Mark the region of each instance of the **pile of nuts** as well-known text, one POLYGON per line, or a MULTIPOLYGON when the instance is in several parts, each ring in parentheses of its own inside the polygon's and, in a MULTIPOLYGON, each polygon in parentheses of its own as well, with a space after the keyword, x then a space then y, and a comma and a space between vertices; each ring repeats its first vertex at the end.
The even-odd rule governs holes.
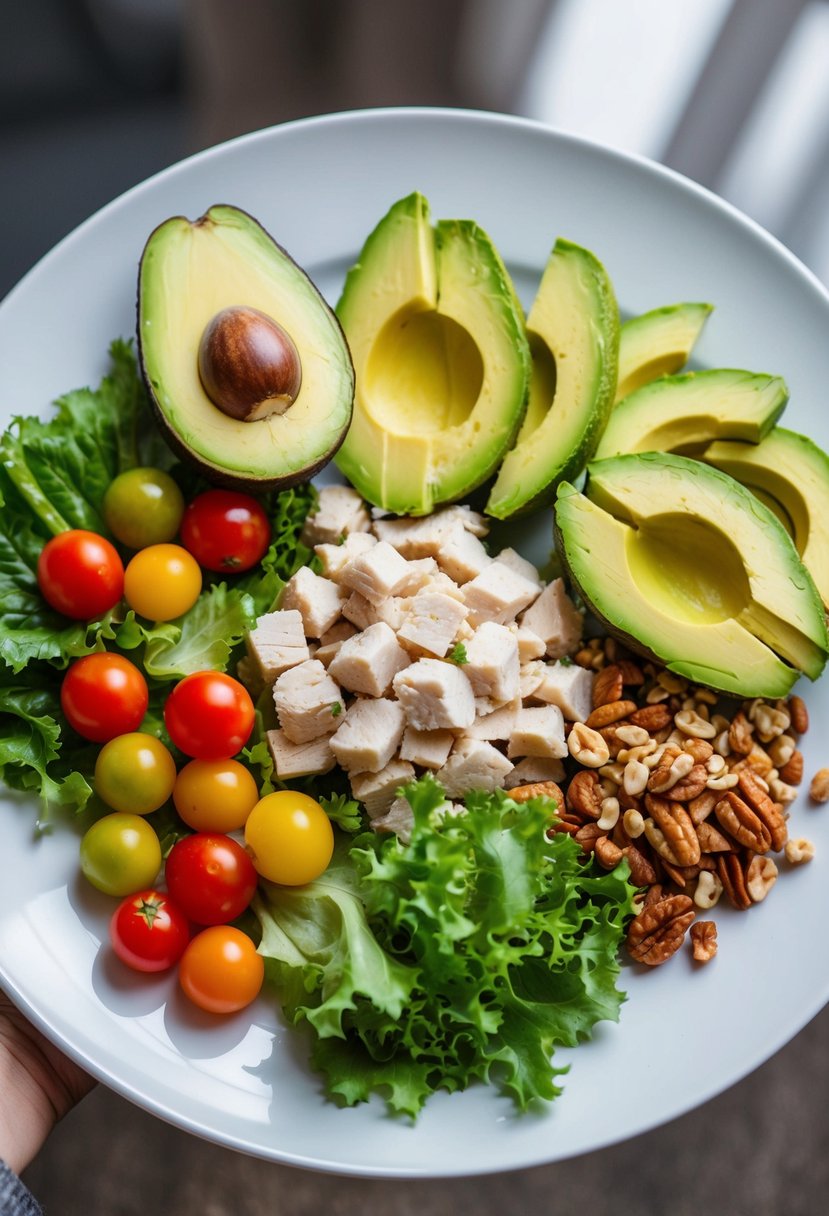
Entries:
MULTIPOLYGON (((551 781, 517 788, 509 795, 520 802, 541 793, 556 798, 560 810, 553 831, 568 833, 607 870, 627 858, 633 883, 640 888, 639 909, 627 932, 627 947, 632 959, 651 966, 661 964, 676 953, 689 934, 695 961, 705 963, 717 953, 716 923, 696 918, 714 907, 723 895, 735 909, 745 910, 766 898, 779 875, 775 853, 794 866, 811 860, 815 851, 811 841, 788 836, 788 809, 804 777, 804 761, 797 742, 809 727, 807 708, 799 695, 776 701, 720 702, 718 695, 650 662, 632 659, 614 638, 595 638, 575 654, 574 661, 595 671, 592 711, 585 721, 568 725, 569 771, 561 789, 551 781)), ((819 803, 829 800, 829 769, 821 769, 810 784, 811 798, 819 803)))

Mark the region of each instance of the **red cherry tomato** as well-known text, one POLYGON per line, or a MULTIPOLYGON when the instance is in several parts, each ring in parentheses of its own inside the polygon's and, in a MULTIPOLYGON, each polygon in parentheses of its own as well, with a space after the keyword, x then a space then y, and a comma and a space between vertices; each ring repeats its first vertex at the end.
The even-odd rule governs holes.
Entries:
POLYGON ((262 507, 255 499, 242 493, 214 488, 198 496, 186 508, 180 530, 182 543, 203 567, 212 571, 227 573, 246 571, 258 563, 269 547, 271 536, 270 524, 262 507))
POLYGON ((249 738, 254 722, 254 707, 249 694, 242 684, 224 673, 207 670, 188 675, 175 686, 166 701, 164 715, 166 727, 174 745, 190 757, 208 760, 227 759, 239 752, 249 738))
POLYGON ((79 734, 92 741, 105 743, 119 735, 138 730, 148 707, 148 688, 143 675, 131 662, 116 653, 100 652, 81 658, 70 666, 63 680, 60 697, 63 711, 71 727, 79 734))
POLYGON ((257 873, 249 856, 243 847, 230 837, 219 833, 198 833, 179 840, 168 855, 165 868, 166 883, 172 898, 190 919, 200 925, 226 924, 239 916, 251 902, 257 886, 257 873))
POLYGON ((155 972, 169 969, 180 959, 190 939, 190 929, 186 916, 167 895, 154 889, 147 889, 123 899, 114 913, 110 923, 110 937, 115 952, 120 959, 133 969, 145 972, 155 972))
POLYGON ((118 553, 108 540, 90 531, 74 529, 59 534, 47 542, 38 559, 37 578, 41 593, 53 609, 73 619, 90 620, 103 615, 115 606, 122 597, 124 581, 124 567, 118 553))

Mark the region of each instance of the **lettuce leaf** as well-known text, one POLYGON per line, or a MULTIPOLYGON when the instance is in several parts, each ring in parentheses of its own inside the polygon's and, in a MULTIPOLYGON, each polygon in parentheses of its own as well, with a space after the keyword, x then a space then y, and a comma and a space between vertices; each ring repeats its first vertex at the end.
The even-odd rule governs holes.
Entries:
POLYGON ((202 594, 196 603, 176 624, 175 630, 160 630, 148 636, 144 653, 144 667, 149 676, 160 679, 177 679, 197 671, 207 669, 226 670, 233 649, 255 625, 256 617, 253 598, 235 588, 229 589, 224 582, 210 585, 202 594))
POLYGON ((392 1110, 415 1116, 434 1089, 458 1090, 476 1080, 494 1083, 522 1109, 561 1093, 552 1059, 555 1046, 580 1043, 599 1019, 617 1020, 624 995, 615 987, 619 972, 617 953, 634 896, 625 862, 611 873, 598 872, 567 834, 546 835, 552 807, 544 798, 518 806, 502 793, 470 793, 463 814, 446 814, 443 790, 427 776, 405 788, 415 818, 410 844, 367 832, 347 850, 341 845, 334 866, 320 880, 298 890, 268 887, 256 908, 262 927, 261 950, 290 1022, 308 1022, 314 1033, 312 1064, 324 1074, 329 1094, 348 1104, 368 1099, 373 1091, 383 1092, 392 1110))

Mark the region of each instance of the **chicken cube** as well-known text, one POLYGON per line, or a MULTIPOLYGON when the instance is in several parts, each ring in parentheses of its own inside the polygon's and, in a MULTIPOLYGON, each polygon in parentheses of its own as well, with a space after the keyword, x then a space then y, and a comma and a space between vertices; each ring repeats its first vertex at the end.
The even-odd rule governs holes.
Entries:
POLYGON ((387 812, 372 820, 371 827, 375 832, 394 834, 404 844, 409 844, 414 826, 414 815, 411 806, 405 797, 396 797, 387 812))
POLYGON ((543 640, 532 630, 523 625, 511 624, 510 628, 515 632, 518 644, 519 658, 521 665, 526 664, 532 660, 542 658, 546 652, 546 646, 543 640))
POLYGON ((467 661, 464 665, 464 672, 471 683, 476 696, 488 697, 501 702, 514 700, 519 694, 520 669, 517 637, 506 626, 489 621, 480 624, 473 636, 465 645, 467 661))
POLYGON ((285 609, 264 614, 257 620, 256 627, 248 634, 246 642, 248 654, 264 682, 270 685, 284 671, 309 659, 308 647, 301 613, 295 609, 285 609))
POLYGON ((467 609, 460 601, 439 591, 423 590, 409 601, 404 619, 397 632, 398 639, 415 654, 427 653, 441 658, 446 655, 453 643, 460 625, 466 619, 467 609))
POLYGON ((399 583, 397 588, 398 594, 405 596, 414 596, 423 588, 429 585, 432 579, 438 572, 438 565, 434 558, 428 557, 407 561, 407 573, 399 583))
POLYGON ((398 750, 405 726, 405 718, 403 709, 399 702, 385 698, 356 699, 349 707, 331 740, 331 747, 339 764, 350 773, 359 772, 378 772, 386 766, 398 750))
POLYGON ((299 569, 290 579, 283 590, 280 607, 287 610, 297 610, 301 614, 305 633, 308 637, 318 638, 329 629, 339 619, 346 596, 335 582, 317 574, 306 566, 299 569))
POLYGON ((320 561, 323 575, 338 583, 342 571, 350 562, 376 545, 376 539, 372 534, 365 532, 354 532, 349 534, 343 543, 324 543, 315 545, 315 552, 320 561))
POLYGON ((433 730, 437 729, 462 730, 471 725, 475 718, 475 703, 472 687, 461 668, 452 663, 423 657, 394 676, 393 687, 405 713, 407 723, 419 730, 433 730))
POLYGON ((539 588, 536 584, 497 560, 493 560, 473 579, 463 587, 465 601, 469 609, 469 618, 474 626, 488 620, 504 624, 512 621, 539 596, 539 588))
POLYGON ((344 708, 339 687, 329 675, 323 664, 316 659, 310 659, 305 662, 290 668, 279 676, 274 685, 273 697, 281 728, 291 743, 301 744, 337 730, 344 708))
POLYGON ((434 770, 439 768, 444 764, 456 738, 451 731, 442 729, 430 730, 419 730, 408 725, 404 732, 400 748, 400 758, 421 767, 434 770))
POLYGON ((381 621, 339 644, 339 649, 329 665, 329 672, 338 683, 349 691, 379 698, 387 691, 394 675, 410 663, 410 657, 398 642, 394 632, 386 623, 381 621))
POLYGON ((512 789, 519 785, 548 781, 560 783, 565 779, 566 772, 563 762, 559 759, 538 757, 526 757, 518 762, 505 780, 505 789, 512 789))
POLYGON ((513 768, 512 762, 490 743, 483 740, 464 738, 459 741, 446 763, 435 775, 449 798, 458 797, 473 789, 489 791, 502 787, 504 780, 513 768))
POLYGON ((485 714, 479 713, 474 722, 464 733, 466 737, 491 741, 509 741, 515 727, 518 712, 521 707, 521 700, 517 698, 504 704, 485 714))
POLYGON ((540 660, 533 660, 522 665, 520 669, 520 694, 525 701, 533 697, 537 689, 544 680, 546 672, 546 664, 540 660))
POLYGON ((415 775, 413 766, 409 763, 398 759, 393 759, 377 772, 356 772, 350 776, 350 786, 353 797, 363 804, 372 820, 388 812, 401 788, 413 780, 415 775))
POLYGON ((536 566, 517 552, 514 548, 508 547, 498 552, 495 559, 537 586, 539 593, 543 586, 542 579, 536 566))
POLYGON ((352 533, 368 532, 371 521, 367 508, 360 495, 351 486, 335 485, 320 489, 317 509, 307 518, 300 539, 310 547, 324 543, 337 544, 345 536, 352 533))
POLYGON ((454 531, 449 534, 438 552, 437 558, 440 568, 458 584, 464 584, 475 578, 492 559, 479 538, 458 524, 454 531))
POLYGON ((364 630, 379 621, 383 621, 396 631, 400 626, 405 618, 407 602, 403 597, 392 596, 380 603, 375 605, 358 592, 353 592, 343 605, 343 616, 360 630, 364 630))
POLYGON ((517 714, 516 723, 508 744, 508 757, 513 758, 527 756, 561 759, 569 753, 564 731, 564 720, 560 707, 553 705, 544 705, 537 707, 522 707, 517 714))
POLYGON ((465 506, 454 505, 443 509, 421 519, 376 519, 372 526, 377 539, 388 541, 406 558, 438 557, 441 547, 459 526, 478 537, 487 536, 488 526, 484 517, 465 506))
POLYGON ((359 555, 340 571, 339 580, 342 585, 358 593, 375 605, 380 604, 389 597, 397 594, 404 587, 409 576, 409 564, 391 544, 380 540, 374 547, 359 555))
POLYGON ((336 763, 327 734, 303 743, 293 743, 281 729, 267 731, 267 743, 274 762, 276 774, 281 780, 288 780, 304 776, 328 773, 336 763))
POLYGON ((537 600, 524 612, 520 623, 535 632, 545 642, 546 652, 549 657, 559 658, 576 650, 581 639, 583 626, 582 615, 566 593, 563 580, 559 577, 548 585, 537 600))
POLYGON ((592 671, 575 664, 556 663, 546 664, 543 678, 534 690, 532 695, 535 700, 559 706, 565 719, 572 721, 584 721, 592 711, 592 692, 595 675, 592 671))

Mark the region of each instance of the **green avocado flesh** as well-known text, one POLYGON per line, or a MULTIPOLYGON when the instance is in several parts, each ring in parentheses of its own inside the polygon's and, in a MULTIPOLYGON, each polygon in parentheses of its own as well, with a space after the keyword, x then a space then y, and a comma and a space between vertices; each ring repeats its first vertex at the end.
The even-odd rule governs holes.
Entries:
POLYGON ((556 508, 556 531, 558 548, 575 584, 596 615, 640 652, 653 656, 678 674, 731 695, 775 697, 786 696, 801 671, 814 680, 823 670, 829 648, 821 600, 787 533, 773 514, 730 477, 688 457, 650 452, 592 462, 584 494, 567 483, 560 488, 556 508))
POLYGON ((578 474, 593 453, 613 403, 616 382, 619 339, 618 309, 609 276, 591 252, 569 242, 558 239, 552 251, 526 322, 533 359, 533 369, 528 410, 514 447, 504 459, 486 505, 487 513, 501 520, 553 501, 557 484, 578 474))
POLYGON ((733 477, 769 506, 787 526, 797 548, 817 587, 825 606, 829 609, 829 456, 807 437, 777 426, 758 445, 731 441, 715 441, 702 452, 700 459, 733 477))
POLYGON ((622 325, 620 333, 618 372, 615 401, 618 402, 635 390, 658 378, 680 372, 687 362, 713 307, 706 303, 681 303, 655 309, 630 319, 622 325))
POLYGON ((713 369, 660 378, 633 392, 614 408, 595 453, 596 460, 626 453, 655 451, 695 453, 715 439, 738 439, 757 444, 770 431, 785 407, 788 397, 787 384, 779 377, 732 369, 713 369))
POLYGON ((142 369, 163 432, 177 451, 197 464, 208 477, 220 483, 258 490, 285 486, 310 476, 331 459, 349 424, 353 397, 353 371, 349 351, 336 318, 306 274, 251 216, 231 206, 214 206, 198 221, 173 216, 150 235, 142 257, 139 278, 138 342, 142 369), (211 401, 203 388, 198 367, 198 350, 206 326, 219 312, 240 306, 256 309, 282 326, 293 340, 301 360, 301 387, 286 412, 249 422, 229 417, 211 401))
POLYGON ((526 409, 531 359, 521 309, 503 262, 486 233, 471 221, 441 221, 432 227, 427 200, 416 192, 396 203, 368 237, 357 263, 348 273, 337 310, 353 356, 356 379, 353 425, 336 457, 340 470, 370 502, 398 514, 427 514, 435 505, 462 498, 492 475, 515 436, 526 409))

